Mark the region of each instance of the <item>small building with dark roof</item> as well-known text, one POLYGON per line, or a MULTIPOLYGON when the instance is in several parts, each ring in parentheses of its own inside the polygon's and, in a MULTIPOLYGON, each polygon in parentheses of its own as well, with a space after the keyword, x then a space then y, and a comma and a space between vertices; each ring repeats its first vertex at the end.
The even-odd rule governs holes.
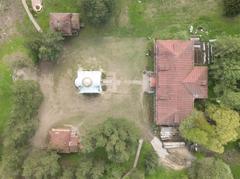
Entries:
POLYGON ((80 30, 80 20, 79 13, 50 13, 50 20, 49 24, 51 29, 56 32, 61 32, 63 36, 69 36, 78 35, 80 30))

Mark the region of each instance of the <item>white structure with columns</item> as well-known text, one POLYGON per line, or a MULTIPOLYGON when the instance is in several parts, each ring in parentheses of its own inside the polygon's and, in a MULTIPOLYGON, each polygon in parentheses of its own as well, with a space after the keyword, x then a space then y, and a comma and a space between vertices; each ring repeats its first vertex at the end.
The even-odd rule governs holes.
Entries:
POLYGON ((98 94, 102 93, 102 87, 101 83, 102 79, 102 72, 100 71, 83 71, 79 70, 77 74, 77 77, 75 81, 75 86, 79 89, 79 93, 83 94, 86 93, 90 94, 93 93, 98 94))

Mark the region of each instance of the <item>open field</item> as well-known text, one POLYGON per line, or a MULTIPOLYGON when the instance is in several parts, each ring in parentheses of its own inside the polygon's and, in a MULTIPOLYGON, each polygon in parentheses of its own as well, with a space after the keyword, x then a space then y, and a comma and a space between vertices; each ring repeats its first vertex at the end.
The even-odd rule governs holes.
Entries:
POLYGON ((147 58, 145 57, 146 41, 144 38, 112 38, 114 37, 88 39, 80 37, 68 42, 66 46, 62 57, 57 65, 52 66, 48 63, 42 63, 39 70, 41 70, 39 80, 44 96, 44 101, 40 111, 40 126, 33 141, 36 146, 43 147, 47 132, 49 128, 63 124, 73 124, 80 128, 80 134, 83 135, 88 130, 110 117, 117 118, 126 118, 135 122, 138 127, 143 128, 143 135, 146 135, 144 129, 148 130, 148 117, 143 103, 142 80, 142 73, 147 63, 147 58), (96 96, 89 96, 79 95, 77 90, 74 86, 74 82, 78 68, 80 67, 87 70, 90 69, 96 70, 103 69, 107 75, 113 82, 102 95, 96 96))

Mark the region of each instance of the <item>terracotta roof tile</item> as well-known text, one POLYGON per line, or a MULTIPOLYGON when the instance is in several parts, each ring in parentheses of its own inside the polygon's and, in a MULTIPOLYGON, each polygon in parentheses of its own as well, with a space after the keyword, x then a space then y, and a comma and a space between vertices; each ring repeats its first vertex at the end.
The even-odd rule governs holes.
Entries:
POLYGON ((159 125, 177 125, 188 115, 192 112, 194 105, 194 98, 207 98, 207 67, 194 67, 194 49, 192 41, 170 40, 157 40, 155 46, 155 55, 156 64, 155 68, 157 81, 156 79, 156 123, 159 125))
POLYGON ((50 148, 59 151, 57 152, 68 153, 73 152, 77 152, 79 148, 79 138, 76 132, 69 128, 57 128, 59 129, 54 128, 49 131, 49 144, 50 148))

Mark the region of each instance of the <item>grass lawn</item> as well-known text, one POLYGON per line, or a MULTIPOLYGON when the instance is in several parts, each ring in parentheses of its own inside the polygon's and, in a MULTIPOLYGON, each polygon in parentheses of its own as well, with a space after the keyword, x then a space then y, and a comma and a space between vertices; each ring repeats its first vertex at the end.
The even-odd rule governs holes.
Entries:
POLYGON ((146 177, 146 179, 188 179, 187 172, 185 170, 179 171, 170 170, 163 167, 159 167, 156 172, 151 175, 146 177))
POLYGON ((49 27, 49 13, 54 12, 74 12, 79 13, 80 11, 80 0, 44 0, 44 5, 43 12, 38 16, 36 16, 39 24, 44 30, 47 30, 49 27))
POLYGON ((0 157, 1 159, 2 147, 2 134, 7 120, 9 119, 11 110, 12 103, 11 99, 12 95, 11 91, 12 81, 10 69, 4 64, 0 61, 0 157))
POLYGON ((2 144, 1 146, 2 140, 2 135, 6 121, 10 118, 10 114, 12 107, 12 86, 13 82, 12 81, 11 70, 9 66, 5 63, 2 60, 4 56, 20 51, 26 54, 28 50, 25 48, 24 43, 24 38, 21 36, 17 36, 19 37, 14 37, 3 44, 0 44, 0 154, 1 156, 2 144))
POLYGON ((208 30, 210 38, 215 38, 222 35, 235 35, 239 34, 240 24, 240 17, 232 18, 225 18, 222 13, 221 3, 217 0, 206 0, 202 1, 194 0, 184 0, 180 1, 174 0, 142 0, 140 4, 138 0, 122 0, 117 2, 117 7, 111 21, 106 25, 100 28, 95 28, 90 26, 85 18, 80 6, 81 0, 44 0, 44 8, 42 12, 36 16, 41 27, 46 31, 49 27, 49 12, 79 12, 81 15, 81 20, 86 26, 79 35, 84 36, 98 36, 102 35, 107 36, 139 37, 149 37, 165 39, 171 39, 175 38, 182 39, 188 39, 189 35, 188 30, 191 25, 198 27, 200 26, 208 30))

